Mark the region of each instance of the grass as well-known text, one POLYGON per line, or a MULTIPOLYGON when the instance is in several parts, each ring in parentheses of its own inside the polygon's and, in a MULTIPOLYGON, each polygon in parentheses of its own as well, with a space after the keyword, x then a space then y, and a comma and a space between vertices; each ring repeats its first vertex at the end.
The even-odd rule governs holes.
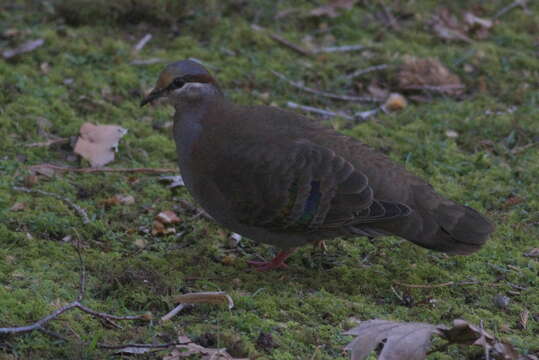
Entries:
MULTIPOLYGON (((159 317, 173 308, 172 295, 192 291, 227 291, 237 304, 231 311, 216 305, 201 305, 184 312, 163 326, 156 321, 122 322, 123 330, 110 328, 84 314, 70 311, 47 326, 71 339, 67 344, 38 332, 0 338, 0 359, 109 358, 112 352, 96 348, 95 343, 172 342, 180 332, 208 346, 225 347, 236 357, 283 359, 346 359, 341 349, 351 338, 340 334, 352 326, 351 316, 363 320, 375 318, 449 324, 458 317, 478 324, 482 319, 487 330, 513 343, 523 353, 539 352, 539 261, 523 254, 539 244, 539 145, 516 153, 512 150, 539 141, 539 75, 538 44, 539 4, 531 1, 528 13, 516 8, 502 17, 487 39, 470 44, 440 41, 425 24, 438 2, 427 0, 386 4, 397 14, 407 14, 398 31, 389 29, 373 15, 381 10, 375 2, 362 2, 335 19, 294 16, 274 22, 275 13, 297 6, 302 13, 313 7, 309 2, 273 1, 189 2, 175 9, 171 2, 127 2, 109 10, 107 2, 20 2, 0 6, 0 30, 17 29, 20 35, 0 38, 0 47, 10 48, 28 39, 45 38, 43 47, 0 64, 0 276, 0 327, 30 324, 78 296, 79 261, 71 243, 61 239, 80 237, 88 276, 86 304, 97 310, 118 314, 152 313, 159 317), (179 199, 191 199, 185 189, 170 191, 152 175, 68 173, 40 179, 35 188, 63 195, 85 208, 93 221, 85 226, 73 210, 54 198, 14 192, 11 187, 24 184, 29 165, 48 162, 80 167, 69 146, 25 147, 27 143, 43 141, 42 118, 48 119, 47 132, 62 137, 76 136, 81 123, 118 124, 128 129, 112 167, 175 167, 175 147, 167 125, 172 109, 139 109, 141 93, 151 87, 163 65, 131 66, 132 59, 157 57, 172 60, 194 57, 208 63, 228 96, 237 102, 284 105, 289 101, 342 111, 367 110, 369 106, 336 102, 297 91, 271 74, 272 69, 317 88, 340 93, 363 91, 372 80, 396 90, 397 67, 406 55, 437 58, 468 85, 463 99, 437 97, 428 103, 412 103, 399 113, 382 114, 367 122, 353 126, 335 118, 331 125, 385 152, 428 181, 445 196, 485 212, 498 226, 494 236, 480 252, 468 257, 448 257, 393 238, 330 241, 326 256, 306 246, 290 259, 288 270, 263 273, 248 271, 245 262, 257 253, 269 259, 276 250, 243 239, 239 250, 229 248, 227 230, 185 213, 177 230, 185 235, 156 237, 144 233, 160 210, 175 209, 179 199), (302 57, 249 28, 253 21, 298 43, 309 33, 316 43, 369 45, 364 52, 302 57), (386 71, 367 74, 352 84, 341 79, 342 74, 382 63, 396 65, 386 71), (431 284, 472 279, 482 284, 426 289, 400 287, 394 283, 431 284), (135 205, 106 207, 102 202, 117 193, 135 196, 135 205), (155 36, 139 55, 132 54, 132 46, 147 32, 155 36), (256 342, 261 333, 271 334, 275 347, 267 348, 256 342), (492 299, 501 293, 512 300, 506 308, 498 308, 492 299), (520 314, 527 310, 530 314, 526 329, 519 325, 520 314), (24 211, 9 210, 17 202, 26 204, 24 211), (458 138, 447 137, 446 130, 458 131, 458 138), (90 345, 79 346, 75 333, 90 345)), ((432 359, 481 359, 482 350, 451 348, 445 354, 433 354, 432 359)), ((503 1, 473 2, 476 11, 487 18, 509 2, 503 1)), ((452 10, 460 14, 470 3, 452 2, 452 10)), ((145 358, 160 358, 168 351, 162 351, 145 358)))

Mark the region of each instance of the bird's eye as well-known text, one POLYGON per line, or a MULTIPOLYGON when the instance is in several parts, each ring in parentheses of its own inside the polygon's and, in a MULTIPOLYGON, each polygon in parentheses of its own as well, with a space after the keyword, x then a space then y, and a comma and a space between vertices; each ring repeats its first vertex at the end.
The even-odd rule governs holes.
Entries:
POLYGON ((173 88, 180 88, 184 86, 185 82, 182 78, 176 78, 175 80, 174 78, 173 84, 173 88))

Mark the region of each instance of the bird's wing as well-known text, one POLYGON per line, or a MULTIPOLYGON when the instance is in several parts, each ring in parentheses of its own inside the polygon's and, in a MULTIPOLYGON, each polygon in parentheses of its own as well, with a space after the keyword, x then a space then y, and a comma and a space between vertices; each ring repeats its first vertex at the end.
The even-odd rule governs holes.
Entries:
POLYGON ((222 179, 217 185, 221 193, 231 206, 235 218, 247 225, 257 226, 286 231, 311 231, 335 229, 347 226, 390 220, 409 215, 410 207, 400 203, 377 200, 366 176, 355 168, 352 164, 328 148, 315 144, 306 139, 287 140, 280 139, 270 143, 242 142, 226 155, 214 171, 222 179))

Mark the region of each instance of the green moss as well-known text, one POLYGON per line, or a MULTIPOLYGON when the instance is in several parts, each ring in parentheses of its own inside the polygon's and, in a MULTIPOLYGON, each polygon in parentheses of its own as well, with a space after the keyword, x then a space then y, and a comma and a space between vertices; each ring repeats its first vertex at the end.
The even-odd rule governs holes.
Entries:
MULTIPOLYGON (((51 359, 80 357, 81 348, 69 328, 81 336, 84 356, 91 359, 112 357, 111 352, 96 347, 97 342, 119 343, 173 340, 179 332, 194 339, 215 338, 215 347, 226 347, 237 357, 284 359, 346 359, 341 349, 351 339, 340 334, 352 326, 351 316, 364 320, 375 318, 449 324, 455 317, 483 323, 488 330, 514 343, 522 352, 538 352, 539 262, 523 254, 536 246, 539 235, 539 146, 521 148, 539 139, 539 63, 535 51, 539 4, 529 3, 530 14, 516 8, 502 17, 487 39, 472 44, 440 41, 425 24, 439 3, 429 0, 387 4, 396 15, 413 14, 402 18, 400 31, 392 31, 374 17, 380 6, 365 1, 337 18, 312 18, 299 15, 317 6, 308 1, 256 1, 244 2, 81 1, 18 2, 8 16, 0 10, 0 30, 16 28, 23 32, 13 39, 0 38, 0 46, 12 47, 26 39, 44 37, 45 46, 0 64, 0 211, 0 326, 26 325, 75 299, 78 293, 79 263, 73 244, 62 239, 80 239, 87 273, 87 305, 97 310, 118 314, 153 313, 157 318, 174 307, 172 296, 189 291, 226 291, 235 299, 235 309, 205 304, 179 314, 168 324, 140 321, 122 323, 123 330, 109 328, 87 315, 73 310, 46 326, 73 339, 67 344, 38 332, 0 340, 0 359, 18 357, 51 359), (140 95, 151 87, 164 63, 136 67, 131 60, 157 57, 166 61, 190 57, 206 62, 229 97, 238 103, 284 105, 289 101, 349 112, 369 109, 373 106, 337 102, 303 93, 273 76, 272 69, 310 86, 338 93, 364 92, 372 80, 396 90, 398 67, 405 55, 437 58, 466 83, 467 91, 462 100, 434 96, 429 103, 412 103, 399 113, 382 114, 357 126, 333 119, 330 124, 382 151, 428 181, 444 195, 488 214, 498 226, 494 235, 481 252, 468 257, 445 257, 396 238, 340 240, 330 241, 327 255, 304 247, 290 259, 288 270, 261 274, 248 270, 244 260, 257 256, 271 258, 274 250, 243 239, 239 251, 227 247, 227 231, 183 211, 176 236, 155 237, 147 232, 159 210, 177 209, 178 199, 191 200, 185 189, 171 191, 152 174, 58 174, 51 178, 42 177, 35 188, 63 195, 86 209, 92 221, 85 226, 72 208, 59 199, 12 191, 14 185, 23 185, 28 165, 49 162, 78 166, 69 162, 70 146, 28 147, 23 145, 45 140, 37 119, 44 116, 52 125, 46 131, 61 138, 75 135, 83 122, 118 124, 128 129, 112 167, 176 167, 175 147, 166 124, 171 118, 170 108, 139 109, 140 95), (370 47, 365 52, 302 57, 250 28, 255 22, 299 44, 307 33, 321 43, 333 36, 335 45, 362 44, 370 47), (366 74, 352 84, 341 75, 382 63, 394 66, 386 71, 366 74), (103 201, 117 194, 130 194, 137 200, 131 206, 106 206, 103 201), (440 284, 451 281, 477 281, 481 284, 421 289, 397 284, 440 284), (271 333, 276 346, 268 351, 256 345, 260 332, 271 333), (154 37, 139 54, 133 54, 132 47, 147 32, 154 37), (507 309, 497 308, 492 299, 499 293, 512 298, 507 309), (517 323, 522 311, 531 313, 526 330, 517 323), (274 20, 278 11, 298 9, 284 20, 274 20), (26 204, 22 212, 9 210, 17 201, 26 204), (457 131, 458 138, 448 138, 447 130, 457 131), (507 199, 517 196, 523 201, 511 204, 507 199), (479 92, 481 80, 487 87, 479 92)), ((465 359, 479 352, 452 347, 444 354, 434 354, 433 359, 465 359)), ((501 1, 480 3, 486 18, 506 4, 501 1)), ((458 14, 471 5, 459 0, 449 5, 458 14)))

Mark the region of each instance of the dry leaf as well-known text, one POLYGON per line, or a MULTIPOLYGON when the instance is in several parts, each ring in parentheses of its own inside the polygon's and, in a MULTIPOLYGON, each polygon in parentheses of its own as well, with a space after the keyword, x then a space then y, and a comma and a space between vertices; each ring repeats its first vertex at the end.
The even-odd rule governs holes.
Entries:
POLYGON ((38 165, 33 165, 29 167, 29 171, 30 171, 32 175, 43 175, 47 177, 53 177, 55 174, 55 170, 50 167, 49 164, 36 164, 38 165))
POLYGON ((8 49, 3 51, 2 54, 5 59, 9 59, 21 54, 33 51, 44 44, 44 39, 39 39, 35 40, 27 41, 18 47, 14 49, 8 49))
POLYGON ((131 205, 135 203, 135 199, 134 197, 130 195, 116 194, 110 198, 103 200, 102 203, 107 206, 124 205, 131 205))
POLYGON ((514 206, 524 202, 524 200, 523 198, 518 196, 512 195, 513 196, 508 197, 502 206, 503 208, 514 206))
POLYGON ((367 89, 370 95, 375 99, 382 101, 386 100, 390 94, 388 89, 381 88, 377 82, 373 81, 369 85, 367 89))
POLYGON ((173 227, 166 227, 162 222, 155 220, 154 221, 152 227, 152 232, 151 230, 152 235, 156 236, 161 235, 165 235, 172 234, 176 233, 176 229, 173 227))
POLYGON ((539 257, 539 248, 534 248, 524 254, 524 256, 529 257, 539 257))
POLYGON ((398 111, 402 110, 407 106, 407 102, 405 97, 402 95, 398 93, 393 93, 391 94, 390 94, 383 106, 387 111, 398 111))
POLYGON ((178 175, 174 176, 160 176, 159 180, 165 182, 169 182, 171 183, 167 186, 170 188, 182 187, 186 185, 185 184, 181 175, 178 175))
POLYGON ((426 354, 431 342, 431 336, 436 335, 446 340, 451 344, 476 345, 484 348, 491 353, 494 359, 519 360, 529 360, 533 357, 519 355, 511 344, 498 340, 483 329, 460 319, 454 320, 453 327, 449 328, 439 325, 433 325, 425 323, 404 323, 376 319, 363 322, 358 326, 343 334, 358 336, 344 348, 351 352, 351 360, 361 360, 367 358, 371 352, 381 344, 383 347, 378 357, 379 360, 390 360, 394 359, 405 360, 422 360, 426 358, 426 354))
POLYGON ((75 146, 74 152, 80 155, 91 163, 91 167, 101 167, 114 160, 114 153, 117 152, 118 144, 119 140, 127 133, 127 129, 114 125, 96 125, 89 123, 84 123, 80 129, 80 135, 75 146))
POLYGON ((433 91, 450 95, 458 95, 462 94, 464 87, 459 77, 451 72, 437 60, 432 58, 419 59, 412 57, 407 57, 398 74, 399 87, 404 90, 424 90, 433 91))
POLYGON ((224 348, 220 349, 212 348, 206 348, 200 345, 193 343, 191 339, 186 336, 179 336, 179 340, 180 344, 175 347, 170 354, 164 357, 163 360, 178 360, 187 358, 191 359, 194 358, 204 360, 249 360, 245 359, 233 358, 224 348))
POLYGON ((457 131, 449 129, 450 130, 446 130, 445 135, 449 138, 457 138, 459 135, 457 131))
POLYGON ((432 16, 429 22, 430 25, 438 37, 448 40, 458 40, 470 43, 473 42, 469 36, 472 36, 477 39, 484 39, 489 36, 489 31, 494 24, 492 20, 478 17, 469 11, 465 12, 462 17, 463 21, 462 22, 446 8, 443 8, 438 10, 436 14, 432 16))
POLYGON ((147 244, 146 240, 140 238, 134 241, 134 245, 141 249, 144 249, 147 245, 147 244))
POLYGON ((464 25, 460 23, 455 15, 451 14, 447 8, 442 8, 437 11, 437 13, 432 16, 429 22, 429 24, 438 37, 448 40, 457 40, 464 41, 470 43, 473 41, 466 35, 467 29, 464 25))
POLYGON ((331 18, 335 18, 339 15, 337 10, 349 10, 353 7, 357 0, 330 0, 328 4, 311 10, 308 14, 310 16, 317 17, 326 16, 331 18))
POLYGON ((427 351, 430 345, 431 335, 439 333, 437 326, 425 323, 402 323, 376 319, 363 322, 358 326, 345 332, 344 334, 358 336, 344 348, 345 350, 350 351, 352 360, 361 360, 366 359, 371 352, 379 345, 385 341, 384 346, 378 358, 381 360, 398 359, 405 360, 420 360, 425 359, 427 351))
POLYGON ((234 303, 232 299, 229 295, 224 292, 200 292, 196 293, 190 293, 176 296, 173 300, 177 303, 192 304, 198 303, 221 304, 227 304, 229 309, 231 309, 234 307, 234 303))
POLYGON ((22 202, 16 202, 10 209, 10 210, 15 212, 17 211, 21 211, 25 209, 26 209, 26 204, 22 202))
POLYGON ((520 313, 519 325, 520 325, 522 329, 526 330, 527 328, 528 321, 529 317, 529 311, 526 309, 520 313))
POLYGON ((469 12, 465 12, 463 16, 465 22, 468 26, 467 31, 472 34, 475 38, 479 39, 483 39, 487 38, 489 34, 489 30, 493 25, 493 21, 488 19, 477 17, 473 13, 469 12))
POLYGON ((156 215, 155 220, 156 220, 164 224, 174 224, 178 223, 182 221, 176 214, 176 213, 170 210, 165 210, 167 211, 163 211, 156 215))

